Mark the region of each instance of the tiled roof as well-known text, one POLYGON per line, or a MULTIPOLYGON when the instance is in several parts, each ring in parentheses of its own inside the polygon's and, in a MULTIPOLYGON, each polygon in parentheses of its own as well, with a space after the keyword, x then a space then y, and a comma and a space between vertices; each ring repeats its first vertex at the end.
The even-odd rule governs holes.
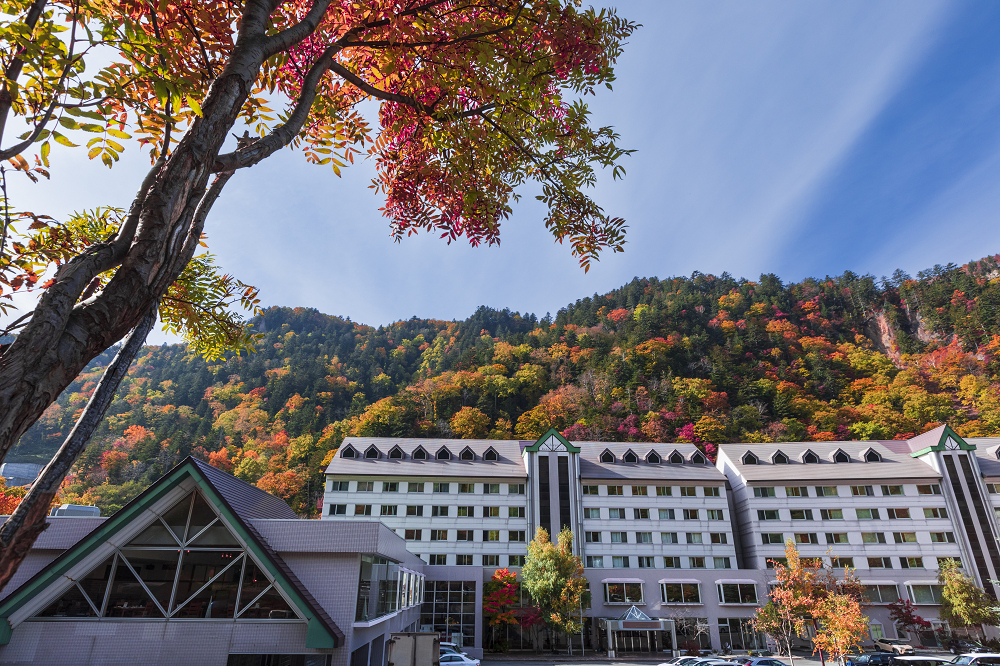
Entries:
POLYGON ((326 470, 327 474, 406 476, 481 477, 525 478, 526 474, 521 455, 523 448, 532 443, 514 440, 430 439, 401 438, 347 437, 326 470), (373 445, 380 451, 381 458, 375 459, 364 458, 364 454, 373 445), (434 457, 441 448, 447 448, 453 457, 449 460, 439 460, 434 457), (389 452, 398 445, 405 457, 401 459, 388 459, 389 452), (474 452, 476 460, 459 460, 460 453, 467 448, 474 452), (498 453, 498 461, 483 460, 483 455, 491 448, 498 453), (422 447, 428 457, 424 460, 413 460, 412 453, 422 447), (343 454, 350 445, 356 452, 358 457, 344 458, 343 454))
POLYGON ((702 465, 691 464, 690 460, 698 450, 695 445, 686 443, 590 442, 572 442, 581 448, 580 459, 580 475, 582 480, 614 480, 624 482, 632 480, 676 481, 712 481, 721 483, 725 482, 725 475, 710 463, 702 465), (680 465, 668 463, 669 458, 675 450, 685 459, 685 463, 680 465), (660 464, 651 464, 644 461, 650 451, 655 451, 661 458, 660 464), (601 463, 600 456, 607 450, 614 454, 616 463, 601 463), (622 462, 624 455, 631 450, 641 461, 637 463, 628 463, 622 462))
POLYGON ((208 464, 198 459, 192 457, 188 458, 209 481, 230 506, 242 519, 247 520, 262 518, 284 519, 294 519, 298 516, 283 500, 208 464))
POLYGON ((720 449, 746 481, 774 481, 778 475, 782 481, 848 481, 920 479, 940 479, 940 475, 929 465, 910 456, 909 452, 899 453, 877 441, 840 441, 836 442, 798 442, 721 444, 720 449), (839 449, 850 455, 851 463, 834 463, 833 457, 839 449), (882 462, 865 462, 864 454, 870 449, 874 449, 882 458, 882 462), (773 455, 779 451, 789 458, 788 464, 776 464, 771 462, 773 455), (812 451, 820 459, 819 463, 802 463, 802 457, 808 451, 812 451), (758 458, 758 464, 743 464, 743 457, 749 451, 758 458))
POLYGON ((998 458, 998 450, 1000 450, 1000 438, 964 438, 966 442, 975 446, 977 459, 980 469, 984 477, 989 477, 993 478, 1000 477, 1000 458, 998 458))
MULTIPOLYGON (((37 539, 32 545, 32 549, 45 550, 55 550, 62 551, 74 545, 107 520, 107 517, 46 517, 48 527, 40 533, 37 539)), ((0 526, 7 520, 8 516, 0 516, 0 526)))
POLYGON ((349 521, 329 520, 285 520, 259 519, 251 521, 252 526, 279 553, 378 553, 409 566, 420 566, 422 561, 406 549, 406 542, 393 531, 378 521, 353 520, 349 521))

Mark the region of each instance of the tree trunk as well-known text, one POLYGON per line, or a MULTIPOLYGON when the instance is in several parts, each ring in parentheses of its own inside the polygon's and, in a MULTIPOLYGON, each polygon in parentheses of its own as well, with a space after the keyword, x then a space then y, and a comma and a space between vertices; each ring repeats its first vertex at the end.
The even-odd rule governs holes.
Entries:
POLYGON ((105 370, 92 395, 69 435, 55 456, 42 471, 13 513, 0 528, 0 592, 5 588, 30 550, 36 539, 48 526, 45 519, 50 505, 67 473, 84 450, 94 431, 103 418, 122 380, 156 320, 155 304, 132 332, 109 366, 105 370))

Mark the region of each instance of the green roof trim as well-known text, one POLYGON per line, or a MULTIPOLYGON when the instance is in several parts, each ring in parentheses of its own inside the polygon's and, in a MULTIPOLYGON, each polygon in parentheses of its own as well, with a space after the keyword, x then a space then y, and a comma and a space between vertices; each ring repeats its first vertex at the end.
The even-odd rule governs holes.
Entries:
POLYGON ((954 440, 959 445, 959 450, 972 451, 976 450, 976 446, 967 442, 948 425, 945 425, 938 441, 935 445, 930 446, 910 454, 914 458, 920 457, 931 452, 947 450, 946 445, 949 438, 954 440))
POLYGON ((170 472, 57 559, 54 563, 24 585, 0 605, 0 645, 8 645, 12 632, 9 617, 43 590, 56 583, 70 569, 186 479, 192 479, 200 491, 226 521, 229 527, 240 536, 250 550, 305 618, 308 624, 305 648, 327 649, 339 647, 337 636, 331 633, 322 621, 311 613, 310 606, 257 540, 245 527, 243 522, 233 511, 193 462, 189 461, 170 472))
POLYGON ((571 443, 560 433, 554 428, 550 428, 547 432, 540 437, 534 444, 525 448, 526 451, 536 452, 540 450, 542 443, 553 437, 560 441, 565 447, 568 452, 576 453, 580 453, 580 448, 575 446, 571 443))

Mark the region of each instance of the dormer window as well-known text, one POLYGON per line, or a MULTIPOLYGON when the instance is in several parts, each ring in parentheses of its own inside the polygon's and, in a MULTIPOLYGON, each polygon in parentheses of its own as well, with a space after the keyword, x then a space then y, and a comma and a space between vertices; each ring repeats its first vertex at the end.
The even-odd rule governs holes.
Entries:
POLYGON ((341 454, 342 458, 357 458, 357 452, 352 446, 348 445, 349 446, 345 447, 341 454))
POLYGON ((744 455, 742 458, 742 463, 745 465, 756 465, 759 463, 759 459, 753 453, 748 451, 744 455))
POLYGON ((817 464, 820 462, 819 458, 815 453, 810 450, 804 454, 802 459, 803 463, 808 464, 817 464))
POLYGON ((867 462, 882 462, 882 457, 878 452, 873 449, 868 449, 864 455, 864 460, 867 462))
POLYGON ((390 459, 404 459, 404 453, 399 446, 394 446, 390 451, 388 457, 390 459))
POLYGON ((452 460, 452 455, 446 447, 442 447, 436 454, 436 459, 441 460, 452 460))
POLYGON ((496 451, 491 447, 486 450, 486 451, 483 455, 483 459, 486 461, 498 461, 498 455, 496 451))
POLYGON ((697 452, 692 456, 691 460, 692 464, 699 465, 703 465, 707 463, 707 459, 701 452, 697 452))
POLYGON ((661 460, 660 456, 654 451, 650 451, 646 457, 646 462, 649 464, 660 464, 661 460))
POLYGON ((679 452, 675 451, 670 455, 669 463, 675 465, 680 465, 684 464, 684 458, 679 452))
POLYGON ((623 455, 623 462, 628 463, 637 463, 638 459, 637 455, 633 451, 629 450, 623 455))
POLYGON ((840 448, 833 456, 833 461, 836 463, 850 463, 851 459, 849 455, 840 448))
POLYGON ((779 451, 773 455, 771 460, 773 464, 789 464, 789 460, 787 456, 783 452, 779 451))
POLYGON ((373 445, 366 449, 364 457, 367 459, 377 459, 381 458, 381 454, 380 450, 373 445))
POLYGON ((607 464, 615 463, 615 457, 613 453, 606 449, 600 456, 600 461, 603 463, 609 463, 607 464))
POLYGON ((474 453, 471 448, 467 447, 460 452, 460 459, 464 461, 473 461, 476 457, 474 453))
POLYGON ((413 452, 411 456, 414 460, 423 460, 427 459, 427 453, 423 447, 418 446, 413 452))

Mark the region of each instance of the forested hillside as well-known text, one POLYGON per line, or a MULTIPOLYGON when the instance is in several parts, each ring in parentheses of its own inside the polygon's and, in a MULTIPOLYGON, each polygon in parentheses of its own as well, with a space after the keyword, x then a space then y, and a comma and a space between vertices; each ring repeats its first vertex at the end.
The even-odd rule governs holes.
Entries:
MULTIPOLYGON (((543 319, 484 307, 461 322, 413 319, 376 328, 307 309, 271 308, 253 322, 261 337, 255 354, 210 364, 181 346, 147 347, 133 365, 100 430, 63 488, 63 501, 96 503, 108 512, 121 506, 184 456, 194 454, 288 500, 303 515, 315 514, 325 464, 345 435, 486 437, 533 439, 552 426, 576 440, 626 440, 695 442, 712 455, 720 442, 906 438, 947 421, 964 435, 1000 435, 1000 312, 1000 255, 961 266, 937 266, 913 278, 898 271, 889 280, 851 274, 786 284, 771 274, 754 281, 696 273, 689 277, 637 279, 611 293, 584 298, 543 319)), ((45 462, 69 431, 111 353, 96 360, 22 440, 8 461, 45 462)))

